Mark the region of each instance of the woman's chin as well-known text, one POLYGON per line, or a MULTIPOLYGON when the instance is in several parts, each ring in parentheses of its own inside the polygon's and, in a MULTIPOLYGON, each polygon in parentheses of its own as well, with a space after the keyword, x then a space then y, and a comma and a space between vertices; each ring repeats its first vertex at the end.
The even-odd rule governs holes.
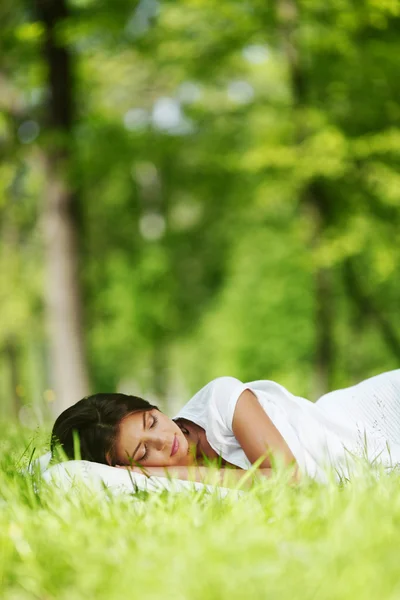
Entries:
POLYGON ((195 458, 192 453, 188 452, 185 454, 183 454, 179 461, 179 466, 190 466, 195 464, 195 458))

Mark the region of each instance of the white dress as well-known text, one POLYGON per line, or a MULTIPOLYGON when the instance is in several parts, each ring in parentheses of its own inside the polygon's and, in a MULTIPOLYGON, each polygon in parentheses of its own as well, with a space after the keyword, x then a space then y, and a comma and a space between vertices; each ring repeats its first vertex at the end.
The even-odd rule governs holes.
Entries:
POLYGON ((378 463, 390 468, 400 463, 400 369, 376 376, 352 387, 332 392, 323 396, 315 403, 292 394, 282 386, 272 381, 264 380, 245 383, 230 377, 221 377, 207 384, 186 404, 175 418, 186 418, 202 427, 212 448, 227 461, 243 469, 250 468, 250 462, 234 436, 232 428, 233 415, 238 398, 244 390, 249 389, 256 395, 260 403, 288 445, 296 460, 301 472, 320 481, 326 481, 328 467, 333 469, 338 479, 349 477, 358 457, 365 458, 371 463, 378 463))

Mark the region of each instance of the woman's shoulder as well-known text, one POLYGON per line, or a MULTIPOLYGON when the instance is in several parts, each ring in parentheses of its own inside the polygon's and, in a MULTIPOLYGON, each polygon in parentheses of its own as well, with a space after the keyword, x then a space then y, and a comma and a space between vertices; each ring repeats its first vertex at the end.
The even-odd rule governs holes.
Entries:
POLYGON ((215 403, 222 406, 231 399, 232 396, 241 395, 239 394, 248 386, 238 379, 230 376, 221 376, 211 381, 198 391, 195 395, 189 402, 189 403, 193 400, 202 403, 215 403))
POLYGON ((205 429, 211 413, 224 410, 224 406, 227 405, 232 395, 240 394, 246 386, 239 380, 233 377, 227 376, 222 376, 211 381, 204 386, 188 401, 174 418, 185 418, 191 420, 205 429))

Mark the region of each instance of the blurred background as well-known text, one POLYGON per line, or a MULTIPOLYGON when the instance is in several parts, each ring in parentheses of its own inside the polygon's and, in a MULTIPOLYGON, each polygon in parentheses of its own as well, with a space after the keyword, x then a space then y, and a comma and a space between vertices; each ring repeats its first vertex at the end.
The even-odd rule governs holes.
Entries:
POLYGON ((400 367, 400 3, 396 0, 218 0, 113 0, 1 0, 0 17, 0 415, 35 427, 90 392, 118 390, 145 396, 172 414, 199 388, 216 376, 231 375, 244 380, 275 379, 296 394, 314 399, 330 389, 349 385, 376 373, 400 367))

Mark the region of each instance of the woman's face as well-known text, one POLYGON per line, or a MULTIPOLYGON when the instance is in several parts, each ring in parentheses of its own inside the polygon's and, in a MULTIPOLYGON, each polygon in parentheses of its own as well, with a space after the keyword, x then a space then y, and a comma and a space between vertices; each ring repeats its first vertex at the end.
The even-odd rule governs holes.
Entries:
POLYGON ((177 424, 164 414, 156 409, 134 413, 124 418, 120 424, 119 433, 116 444, 116 462, 120 465, 131 465, 137 462, 144 467, 161 466, 184 466, 191 463, 191 450, 187 439, 177 424))

